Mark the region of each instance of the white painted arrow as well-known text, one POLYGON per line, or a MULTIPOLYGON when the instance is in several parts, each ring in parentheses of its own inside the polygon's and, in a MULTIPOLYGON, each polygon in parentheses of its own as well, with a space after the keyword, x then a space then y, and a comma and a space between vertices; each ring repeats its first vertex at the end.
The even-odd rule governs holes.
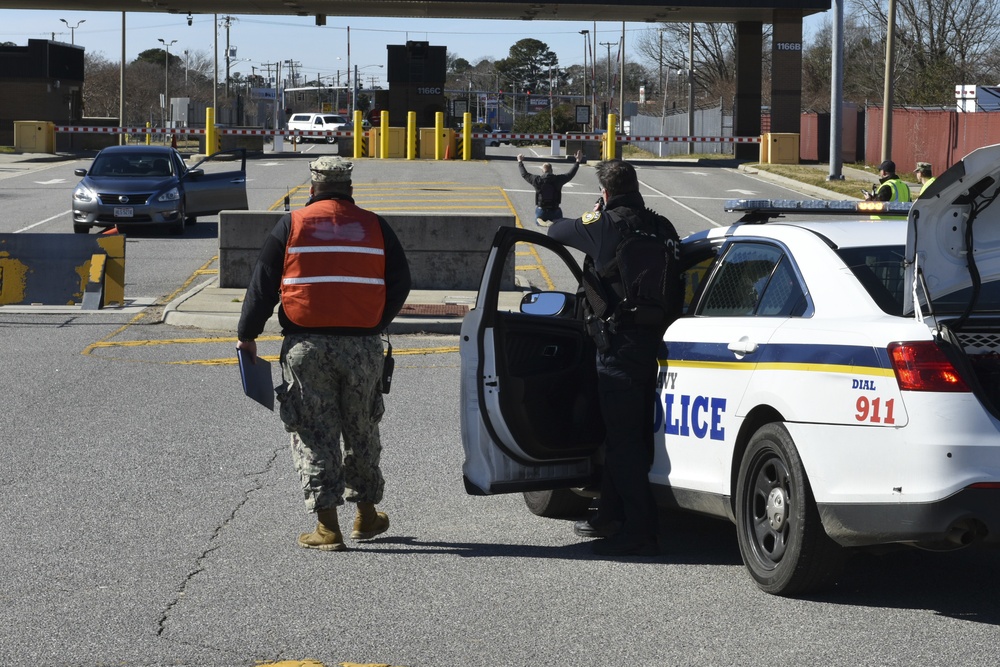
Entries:
POLYGON ((263 163, 258 166, 277 166, 281 164, 282 163, 276 162, 269 162, 267 163, 263 163))
POLYGON ((731 189, 726 192, 733 192, 741 194, 749 197, 750 196, 757 195, 755 191, 744 190, 740 189, 731 189))
POLYGON ((689 171, 685 172, 683 173, 694 175, 705 176, 709 175, 705 172, 689 171))
POLYGON ((48 185, 61 183, 65 182, 65 179, 52 179, 47 181, 35 181, 36 184, 48 185))

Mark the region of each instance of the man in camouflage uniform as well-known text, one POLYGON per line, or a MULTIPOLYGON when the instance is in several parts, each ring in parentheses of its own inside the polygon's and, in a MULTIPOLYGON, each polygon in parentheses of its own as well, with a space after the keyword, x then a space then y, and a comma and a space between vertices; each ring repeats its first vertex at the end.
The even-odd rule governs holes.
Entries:
POLYGON ((352 198, 351 161, 324 155, 311 163, 311 197, 306 206, 283 216, 266 239, 247 290, 238 329, 238 348, 256 357, 256 342, 276 304, 284 338, 280 358, 284 384, 278 390, 281 420, 291 435, 292 456, 303 487, 307 509, 318 514, 316 530, 299 536, 299 546, 335 552, 345 550, 336 510, 346 499, 358 505, 351 539, 366 540, 386 531, 390 523, 387 515, 374 507, 383 497, 384 482, 379 466, 381 451, 378 424, 384 409, 380 388, 384 356, 380 335, 403 306, 411 284, 406 256, 395 234, 383 218, 356 206, 352 198))

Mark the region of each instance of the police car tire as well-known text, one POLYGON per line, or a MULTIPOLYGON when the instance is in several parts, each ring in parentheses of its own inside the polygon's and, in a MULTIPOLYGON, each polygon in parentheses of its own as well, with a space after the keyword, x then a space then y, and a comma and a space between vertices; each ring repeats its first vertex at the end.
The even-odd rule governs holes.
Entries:
POLYGON ((556 490, 528 491, 523 493, 526 505, 533 514, 547 518, 568 518, 579 517, 585 514, 589 508, 591 501, 589 497, 580 495, 570 489, 554 489, 556 490))
POLYGON ((820 589, 833 581, 839 573, 845 551, 831 540, 823 528, 802 463, 790 434, 781 423, 771 423, 763 426, 753 435, 742 459, 737 482, 736 511, 738 541, 743 560, 751 576, 762 590, 775 595, 790 596, 820 589), (784 520, 777 529, 769 517, 768 508, 783 507, 784 520))

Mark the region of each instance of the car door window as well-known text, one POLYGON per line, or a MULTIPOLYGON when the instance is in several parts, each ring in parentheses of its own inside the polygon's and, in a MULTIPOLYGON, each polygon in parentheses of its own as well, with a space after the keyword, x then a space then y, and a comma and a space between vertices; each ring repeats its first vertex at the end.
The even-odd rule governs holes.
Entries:
POLYGON ((778 246, 754 242, 738 242, 730 245, 706 289, 699 315, 713 317, 735 317, 758 316, 785 317, 801 315, 805 312, 807 301, 805 293, 790 260, 778 246))

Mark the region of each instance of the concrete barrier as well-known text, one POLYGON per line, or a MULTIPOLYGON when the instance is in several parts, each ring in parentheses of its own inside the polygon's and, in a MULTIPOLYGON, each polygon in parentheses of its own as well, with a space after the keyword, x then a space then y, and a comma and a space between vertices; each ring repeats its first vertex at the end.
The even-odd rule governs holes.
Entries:
POLYGON ((39 234, 0 234, 0 305, 76 305, 84 302, 86 293, 100 290, 95 307, 113 304, 124 305, 124 283, 126 237, 121 235, 39 234), (92 272, 95 260, 103 266, 96 278, 92 272), (89 287, 92 281, 100 284, 89 287))
MULTIPOLYGON (((441 290, 477 290, 493 236, 499 226, 516 226, 514 214, 457 213, 414 213, 382 215, 393 229, 405 250, 410 267, 414 289, 441 290)), ((283 213, 279 211, 223 211, 219 217, 219 286, 223 288, 245 288, 248 284, 263 242, 283 213)))

